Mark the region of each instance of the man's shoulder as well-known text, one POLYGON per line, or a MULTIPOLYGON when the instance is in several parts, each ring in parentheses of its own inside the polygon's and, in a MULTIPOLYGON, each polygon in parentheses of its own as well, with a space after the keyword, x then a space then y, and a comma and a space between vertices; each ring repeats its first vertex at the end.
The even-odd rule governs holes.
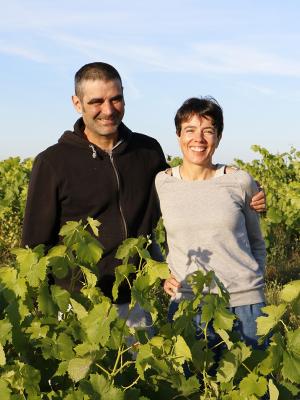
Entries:
POLYGON ((148 152, 157 152, 161 155, 163 152, 161 147, 159 143, 156 139, 151 136, 147 134, 131 130, 122 122, 119 128, 119 133, 121 136, 129 146, 130 149, 140 150, 144 150, 148 152))
POLYGON ((41 159, 50 159, 60 154, 64 151, 63 147, 65 147, 60 143, 56 143, 48 147, 39 153, 36 157, 36 158, 41 159))
POLYGON ((146 134, 137 132, 132 132, 133 137, 135 142, 145 143, 153 146, 154 147, 160 146, 159 142, 154 138, 146 134))

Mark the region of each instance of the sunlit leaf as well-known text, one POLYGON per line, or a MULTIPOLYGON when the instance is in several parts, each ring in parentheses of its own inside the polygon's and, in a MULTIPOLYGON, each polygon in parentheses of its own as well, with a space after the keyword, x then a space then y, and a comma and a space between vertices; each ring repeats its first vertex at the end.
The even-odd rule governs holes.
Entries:
POLYGON ((66 290, 56 285, 52 285, 51 287, 51 291, 53 300, 58 306, 61 312, 62 311, 63 313, 67 312, 70 302, 70 293, 66 290))
POLYGON ((270 400, 278 400, 279 396, 279 392, 272 379, 269 379, 268 385, 270 400))
POLYGON ((262 308, 263 313, 267 314, 267 316, 261 316, 256 319, 257 325, 257 334, 260 335, 265 335, 269 333, 279 322, 286 310, 286 305, 284 304, 279 304, 278 306, 274 305, 267 306, 262 308))
POLYGON ((292 302, 293 301, 298 297, 300 296, 300 280, 296 280, 289 283, 284 286, 280 293, 280 299, 285 302, 288 303, 292 302))
POLYGON ((68 373, 70 377, 73 381, 77 382, 84 378, 87 374, 91 365, 92 362, 90 358, 74 358, 69 361, 68 368, 68 373))
POLYGON ((90 217, 88 217, 87 220, 89 225, 93 232, 96 237, 98 237, 99 234, 99 230, 98 229, 101 224, 99 221, 90 217))
POLYGON ((2 345, 0 343, 0 366, 4 366, 6 363, 6 359, 4 350, 2 345))
POLYGON ((267 380, 263 377, 259 377, 259 376, 253 373, 249 373, 249 375, 243 379, 240 383, 240 389, 242 393, 246 396, 256 395, 259 399, 260 398, 267 392, 268 384, 267 380))

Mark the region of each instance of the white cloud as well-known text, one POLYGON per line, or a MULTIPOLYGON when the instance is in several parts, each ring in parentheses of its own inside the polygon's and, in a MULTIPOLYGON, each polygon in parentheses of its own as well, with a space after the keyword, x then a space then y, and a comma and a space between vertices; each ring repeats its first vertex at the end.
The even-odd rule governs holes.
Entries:
POLYGON ((11 44, 7 45, 2 42, 0 42, 0 53, 3 53, 21 57, 35 62, 42 63, 46 63, 47 61, 47 57, 38 51, 30 49, 26 49, 26 48, 11 44))
POLYGON ((215 72, 234 74, 234 73, 243 74, 255 73, 256 74, 268 74, 284 76, 300 76, 300 62, 297 60, 292 60, 276 54, 273 54, 255 49, 253 47, 240 45, 234 45, 230 43, 210 42, 212 43, 201 43, 193 45, 193 49, 196 55, 201 58, 200 66, 215 72))
POLYGON ((300 76, 300 61, 285 57, 281 55, 268 52, 248 45, 234 44, 230 42, 211 41, 191 44, 179 43, 179 50, 171 46, 165 46, 157 44, 142 44, 137 41, 117 40, 113 37, 109 39, 103 35, 102 39, 92 39, 86 40, 73 35, 61 34, 50 35, 52 39, 73 49, 91 57, 95 57, 95 53, 101 54, 108 58, 112 56, 135 63, 139 69, 143 66, 152 68, 163 71, 189 73, 206 72, 220 74, 267 74, 271 75, 297 77, 300 76))

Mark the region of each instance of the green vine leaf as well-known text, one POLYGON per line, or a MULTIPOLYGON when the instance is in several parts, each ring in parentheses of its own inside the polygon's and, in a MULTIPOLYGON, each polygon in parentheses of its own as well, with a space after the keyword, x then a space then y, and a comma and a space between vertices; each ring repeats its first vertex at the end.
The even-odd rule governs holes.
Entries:
POLYGON ((278 400, 279 398, 279 392, 272 379, 269 379, 268 385, 270 400, 278 400))
POLYGON ((95 393, 96 392, 99 396, 99 400, 106 400, 110 399, 117 400, 124 400, 125 396, 124 392, 119 389, 114 387, 103 375, 97 375, 93 374, 91 375, 90 376, 90 382, 95 393))
POLYGON ((243 379, 242 380, 239 386, 242 394, 247 397, 252 395, 256 395, 259 399, 260 398, 265 394, 266 394, 268 386, 268 382, 265 377, 260 377, 254 373, 250 373, 248 376, 243 379))
POLYGON ((102 303, 95 305, 92 310, 88 312, 88 315, 81 320, 82 327, 85 332, 90 343, 98 344, 99 343, 103 346, 105 346, 109 338, 110 334, 110 326, 112 322, 118 318, 118 315, 116 307, 110 303, 108 299, 103 299, 102 303))
POLYGON ((98 263, 99 259, 100 260, 103 253, 103 249, 100 245, 99 241, 94 238, 90 236, 85 235, 84 237, 80 237, 75 245, 75 247, 77 254, 78 259, 80 263, 85 263, 90 265, 94 265, 98 263))
POLYGON ((12 335, 11 337, 12 324, 6 319, 2 319, 4 320, 0 320, 0 342, 3 346, 7 342, 11 342, 12 335))
POLYGON ((143 237, 141 236, 137 238, 129 238, 127 239, 119 246, 115 256, 118 259, 123 260, 123 264, 127 264, 130 257, 134 256, 138 251, 138 249, 143 249, 144 245, 147 240, 143 237))
POLYGON ((135 273, 136 271, 136 267, 132 264, 123 264, 118 266, 115 270, 115 281, 113 285, 112 292, 113 297, 114 301, 116 301, 118 296, 118 290, 119 286, 131 273, 135 273))
POLYGON ((67 370, 70 377, 74 382, 78 382, 83 379, 85 378, 89 371, 92 362, 90 358, 74 358, 69 361, 68 368, 67 370))
POLYGON ((258 317, 256 321, 257 323, 257 334, 260 335, 267 335, 279 322, 286 310, 286 305, 284 304, 279 304, 278 306, 274 305, 267 306, 262 308, 262 311, 268 316, 262 316, 258 317))
POLYGON ((8 384, 4 379, 0 378, 0 387, 1 399, 4 400, 11 400, 11 390, 9 388, 8 384))
POLYGON ((72 307, 73 312, 74 312, 79 320, 80 320, 87 316, 88 314, 88 313, 84 306, 75 300, 76 299, 70 298, 70 303, 72 307))
POLYGON ((6 358, 4 350, 2 344, 0 344, 0 366, 4 366, 6 363, 6 358))
POLYGON ((66 290, 56 285, 53 285, 49 288, 51 289, 52 297, 53 301, 58 305, 60 311, 64 313, 67 312, 70 302, 70 293, 66 290))
POLYGON ((97 220, 90 217, 88 217, 87 220, 88 223, 93 232, 93 233, 97 238, 99 235, 99 226, 101 226, 101 223, 97 220))
POLYGON ((287 332, 287 351, 283 352, 283 364, 282 373, 284 378, 294 383, 300 383, 300 328, 294 331, 287 332))
POLYGON ((285 302, 288 303, 289 303, 297 299, 300 295, 300 280, 295 280, 285 285, 283 289, 281 290, 280 295, 280 299, 285 302))

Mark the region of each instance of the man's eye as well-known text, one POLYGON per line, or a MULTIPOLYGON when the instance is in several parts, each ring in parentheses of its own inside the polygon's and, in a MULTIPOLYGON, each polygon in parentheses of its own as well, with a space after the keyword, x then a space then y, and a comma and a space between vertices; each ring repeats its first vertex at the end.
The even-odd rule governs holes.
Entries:
POLYGON ((122 101, 123 99, 123 97, 119 96, 121 97, 117 97, 112 100, 114 103, 117 103, 122 101))

